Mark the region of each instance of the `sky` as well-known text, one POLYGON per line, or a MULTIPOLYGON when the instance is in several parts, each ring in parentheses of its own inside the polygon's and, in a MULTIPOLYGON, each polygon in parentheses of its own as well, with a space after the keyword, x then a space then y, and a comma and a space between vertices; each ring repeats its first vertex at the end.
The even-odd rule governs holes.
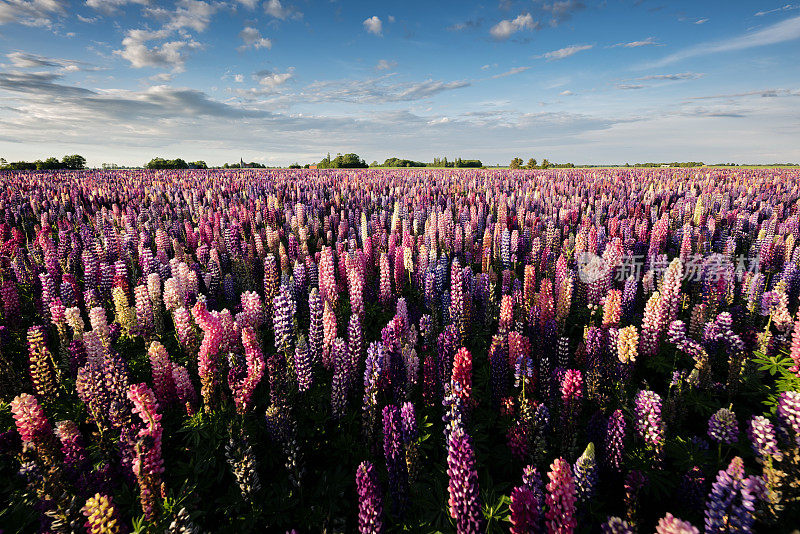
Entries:
POLYGON ((395 156, 424 161, 443 156, 481 159, 486 164, 506 164, 515 156, 585 164, 667 161, 762 163, 800 161, 800 4, 782 1, 536 0, 391 2, 284 0, 0 0, 0 156, 11 162, 80 153, 92 164, 140 165, 157 156, 218 164, 242 159, 272 165, 317 162, 327 153, 355 152, 369 162, 395 156))

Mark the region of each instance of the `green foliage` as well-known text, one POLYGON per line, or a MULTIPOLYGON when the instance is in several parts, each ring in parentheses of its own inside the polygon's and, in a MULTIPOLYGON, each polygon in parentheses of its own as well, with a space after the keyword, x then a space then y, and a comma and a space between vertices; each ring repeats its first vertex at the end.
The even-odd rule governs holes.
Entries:
MULTIPOLYGON (((71 155, 65 155, 62 159, 61 164, 63 168, 70 170, 80 170, 85 168, 86 160, 83 156, 76 154, 71 155)), ((52 160, 53 158, 49 158, 52 160)))
POLYGON ((522 158, 518 157, 516 157, 511 160, 509 167, 512 169, 517 169, 521 168, 524 162, 523 162, 522 158))
POLYGON ((369 168, 365 161, 356 154, 352 153, 343 154, 339 154, 332 160, 329 153, 318 165, 318 169, 343 168, 369 168))
POLYGON ((4 159, 0 157, 0 170, 12 170, 16 171, 23 170, 59 170, 63 169, 70 170, 81 170, 85 168, 86 160, 83 156, 76 154, 72 155, 65 155, 60 162, 57 157, 50 157, 44 160, 37 160, 33 162, 20 161, 12 162, 8 162, 4 159))
POLYGON ((145 168, 150 169, 186 169, 190 166, 182 159, 178 158, 171 160, 166 160, 160 157, 156 157, 149 161, 145 166, 145 168))

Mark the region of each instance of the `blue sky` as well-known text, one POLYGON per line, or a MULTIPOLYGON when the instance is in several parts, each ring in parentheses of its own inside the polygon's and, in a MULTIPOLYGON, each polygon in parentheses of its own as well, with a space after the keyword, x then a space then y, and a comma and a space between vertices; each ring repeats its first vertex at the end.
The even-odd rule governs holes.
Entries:
POLYGON ((274 165, 317 161, 327 152, 355 151, 369 162, 397 156, 429 161, 435 156, 480 158, 486 163, 506 163, 515 156, 585 163, 686 160, 765 163, 800 159, 800 2, 677 2, 664 0, 433 2, 361 2, 293 0, 0 0, 0 156, 12 161, 81 152, 92 163, 142 164, 154 156, 202 159, 213 165, 242 158, 274 165))

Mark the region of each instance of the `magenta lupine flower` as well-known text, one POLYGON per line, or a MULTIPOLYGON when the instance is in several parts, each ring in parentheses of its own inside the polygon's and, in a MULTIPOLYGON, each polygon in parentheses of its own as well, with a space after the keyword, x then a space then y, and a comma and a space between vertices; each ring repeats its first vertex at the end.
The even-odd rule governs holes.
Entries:
POLYGON ((325 301, 323 308, 323 321, 322 319, 323 331, 322 360, 323 365, 328 369, 333 368, 332 349, 332 345, 338 334, 338 327, 337 320, 330 302, 325 301))
POLYGON ((748 425, 747 433, 751 443, 754 452, 758 457, 765 458, 769 456, 775 456, 779 454, 776 436, 774 428, 771 422, 763 416, 757 415, 752 417, 748 425))
POLYGON ((12 414, 18 431, 23 441, 37 444, 41 444, 47 441, 52 434, 53 430, 49 422, 35 396, 23 393, 13 399, 10 405, 12 414))
POLYGON ((644 440, 646 444, 656 449, 658 455, 663 445, 664 433, 664 427, 661 415, 662 399, 656 392, 646 390, 642 390, 637 394, 635 402, 636 428, 640 438, 644 440))
POLYGON ((133 404, 133 412, 138 414, 144 426, 139 431, 137 435, 138 439, 135 446, 136 454, 132 467, 134 474, 139 482, 141 505, 146 518, 151 521, 155 518, 157 498, 161 485, 161 475, 164 471, 161 450, 161 439, 162 435, 161 416, 158 412, 158 405, 154 393, 145 383, 131 385, 127 394, 128 398, 133 404))
POLYGON ((319 289, 322 300, 331 303, 334 307, 338 300, 338 288, 335 276, 335 270, 332 247, 323 247, 321 252, 319 270, 319 289))
POLYGON ((660 519, 656 527, 656 534, 700 534, 698 529, 689 522, 685 521, 673 516, 671 513, 667 513, 666 516, 660 519))
POLYGON ((166 349, 160 342, 154 341, 150 346, 148 353, 150 361, 153 381, 153 386, 157 398, 161 404, 165 406, 174 402, 177 398, 174 380, 172 370, 172 364, 166 349))
POLYGON ((512 489, 509 506, 511 527, 510 528, 510 534, 527 534, 538 531, 540 509, 533 493, 527 486, 517 486, 512 489))
POLYGON ((186 368, 182 366, 173 364, 172 369, 174 385, 175 383, 177 397, 180 403, 186 408, 187 414, 191 416, 195 413, 195 405, 197 401, 197 395, 186 368))
POLYGON ((207 311, 205 302, 198 301, 193 308, 194 319, 203 331, 204 335, 198 355, 198 373, 201 379, 201 392, 206 409, 210 409, 219 380, 218 373, 219 348, 223 341, 223 333, 220 319, 207 311))
POLYGON ((372 463, 368 461, 363 461, 356 470, 356 484, 358 496, 358 508, 359 530, 360 534, 381 534, 384 530, 382 518, 383 512, 383 508, 382 499, 377 474, 372 463))
POLYGON ((404 451, 402 444, 402 436, 400 411, 396 406, 390 405, 383 408, 383 421, 384 453, 387 469, 389 485, 389 492, 392 498, 392 508, 394 515, 402 517, 405 513, 407 505, 408 477, 404 451))
POLYGON ((578 527, 575 516, 575 506, 577 494, 570 466, 568 462, 562 458, 557 458, 551 465, 548 474, 549 482, 546 487, 548 493, 546 497, 547 510, 546 515, 546 523, 548 534, 570 534, 578 527))
POLYGON ((800 446, 800 392, 792 391, 786 391, 779 394, 778 404, 776 413, 780 426, 793 437, 800 446))
POLYGON ((464 347, 459 349, 454 358, 452 376, 451 380, 454 386, 454 392, 464 400, 470 400, 472 388, 472 356, 469 350, 464 347))
POLYGON ((738 423, 735 415, 732 411, 725 408, 720 408, 717 412, 710 417, 708 423, 708 436, 717 443, 730 445, 738 441, 738 423))
MULTIPOLYGON (((790 370, 800 376, 800 317, 794 324, 792 335, 792 339, 790 351, 790 356, 794 363, 790 370)), ((5 297, 3 299, 5 302, 5 297)))
POLYGON ((463 272, 457 259, 454 259, 451 266, 450 305, 450 322, 455 326, 460 342, 463 344, 466 335, 467 325, 467 318, 465 312, 465 297, 463 272))
POLYGON ((182 306, 176 309, 173 313, 173 320, 175 327, 176 334, 180 343, 184 349, 195 346, 195 330, 193 326, 190 310, 182 306))
POLYGON ((246 375, 240 379, 232 375, 233 368, 229 374, 229 384, 233 393, 233 397, 236 407, 238 413, 245 414, 252 408, 252 398, 254 391, 264 376, 265 362, 264 357, 259 344, 256 333, 252 327, 248 326, 242 329, 241 338, 245 353, 246 375))
POLYGON ((242 311, 246 325, 257 329, 259 327, 264 323, 264 307, 261 298, 256 292, 249 291, 242 293, 241 297, 242 311))
POLYGON ((448 455, 447 459, 449 482, 449 499, 450 515, 456 522, 456 529, 459 534, 470 534, 483 532, 483 519, 482 515, 475 456, 471 438, 466 434, 461 426, 456 425, 450 433, 448 440, 448 455))

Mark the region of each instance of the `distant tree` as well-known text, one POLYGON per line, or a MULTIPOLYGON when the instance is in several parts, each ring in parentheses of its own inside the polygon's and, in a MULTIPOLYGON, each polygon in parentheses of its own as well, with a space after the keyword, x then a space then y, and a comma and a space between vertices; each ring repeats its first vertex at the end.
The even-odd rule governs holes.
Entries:
POLYGON ((188 164, 189 168, 198 169, 207 169, 208 167, 205 161, 199 160, 198 161, 190 162, 188 164))
POLYGON ((300 164, 296 162, 291 164, 287 167, 290 169, 297 169, 301 168, 300 164))
POLYGON ((524 163, 522 159, 518 157, 516 157, 512 159, 510 164, 510 168, 515 169, 519 169, 523 164, 524 163))
POLYGON ((528 160, 527 167, 527 168, 532 169, 536 167, 537 165, 537 161, 535 158, 531 158, 528 160))
POLYGON ((373 167, 379 167, 380 165, 377 160, 375 160, 368 166, 373 167))
POLYGON ((550 162, 546 158, 542 160, 541 168, 544 169, 546 169, 550 167, 550 162))
POLYGON ((62 164, 64 168, 71 170, 77 170, 84 169, 86 160, 83 156, 76 154, 72 155, 65 155, 62 159, 62 164))

